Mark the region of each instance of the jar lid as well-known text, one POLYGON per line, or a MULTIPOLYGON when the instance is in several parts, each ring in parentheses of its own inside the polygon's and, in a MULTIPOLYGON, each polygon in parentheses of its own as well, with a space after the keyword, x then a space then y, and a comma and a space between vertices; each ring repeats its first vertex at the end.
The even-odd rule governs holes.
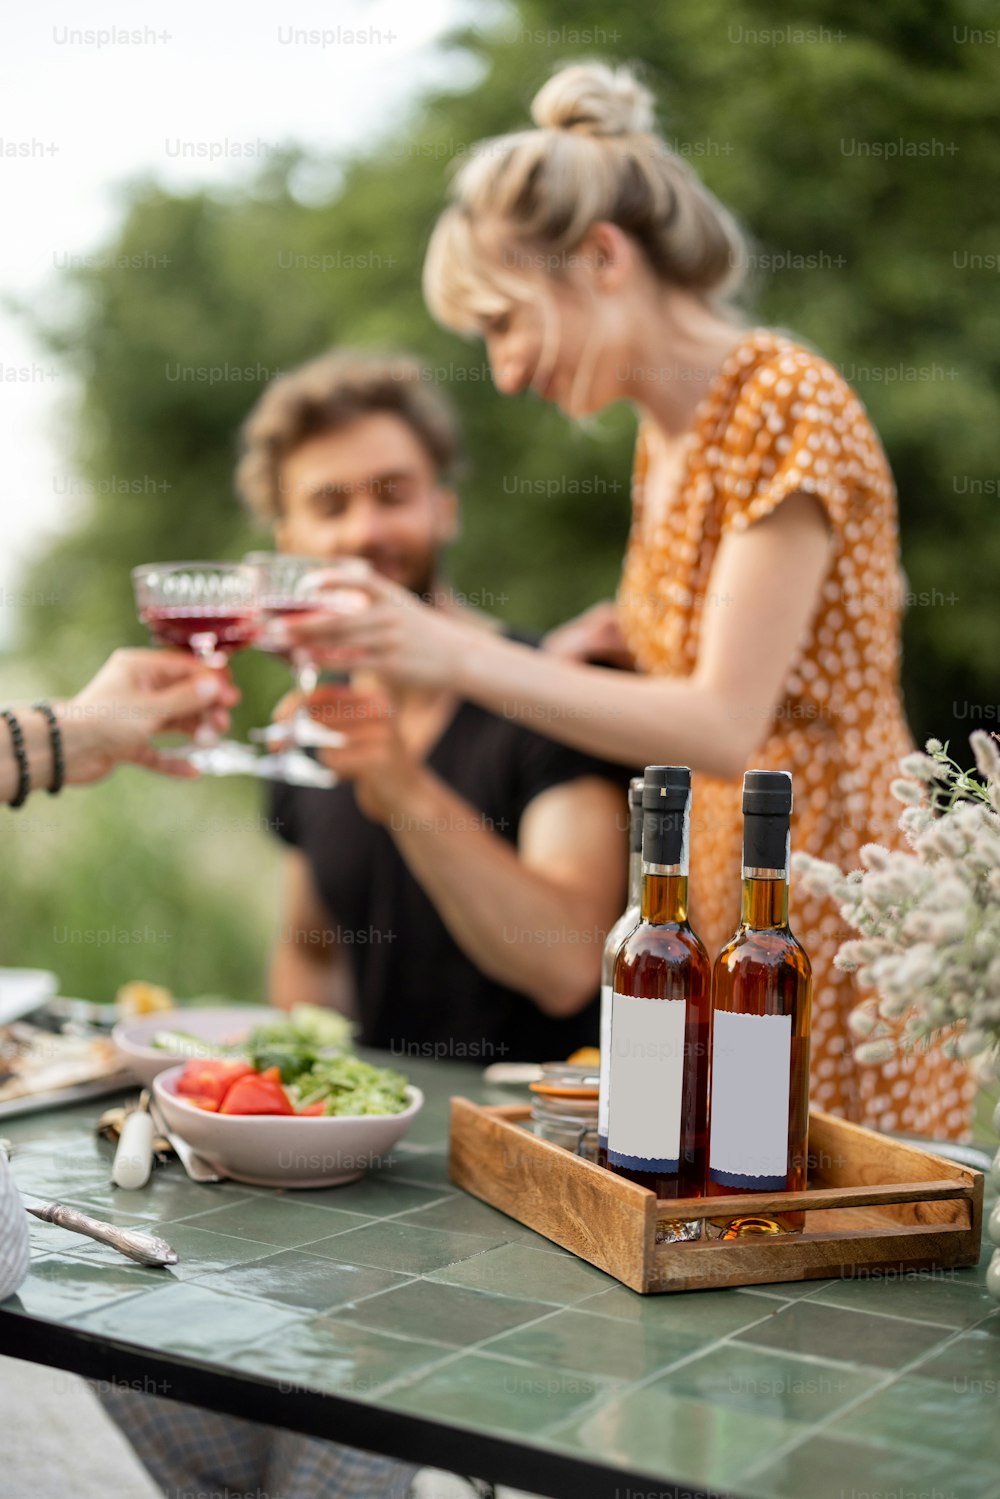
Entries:
POLYGON ((596 1099, 599 1095, 599 1074, 592 1066, 563 1062, 554 1062, 542 1065, 542 1078, 529 1084, 530 1091, 548 1096, 584 1099, 596 1099))

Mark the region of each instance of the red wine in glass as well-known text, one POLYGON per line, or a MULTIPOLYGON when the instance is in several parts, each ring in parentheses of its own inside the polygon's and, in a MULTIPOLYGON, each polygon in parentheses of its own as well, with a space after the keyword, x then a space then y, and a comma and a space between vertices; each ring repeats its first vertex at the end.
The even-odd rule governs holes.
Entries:
POLYGON ((252 643, 257 633, 258 622, 254 613, 210 608, 191 609, 185 606, 152 606, 143 611, 141 617, 158 643, 188 650, 202 658, 220 654, 227 657, 252 643))
MULTIPOLYGON (((237 562, 196 561, 146 564, 132 570, 138 615, 158 644, 186 650, 209 668, 224 668, 231 654, 253 642, 258 628, 254 574, 237 562)), ((197 727, 194 744, 175 752, 207 774, 256 774, 256 755, 251 746, 230 740, 222 741, 208 717, 197 727)))
POLYGON ((292 647, 275 645, 267 632, 267 625, 272 621, 288 615, 303 614, 315 610, 315 603, 294 598, 274 598, 268 597, 261 600, 259 606, 260 628, 254 644, 260 649, 292 663, 292 647))

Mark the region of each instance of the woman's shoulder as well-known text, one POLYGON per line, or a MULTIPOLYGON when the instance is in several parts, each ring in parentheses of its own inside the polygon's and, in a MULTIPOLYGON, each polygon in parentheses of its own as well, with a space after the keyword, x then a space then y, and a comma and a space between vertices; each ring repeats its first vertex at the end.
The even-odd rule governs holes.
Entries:
POLYGON ((792 442, 800 447, 804 441, 833 450, 842 456, 854 454, 881 464, 880 446, 865 407, 835 365, 815 349, 779 329, 752 329, 732 351, 718 404, 710 418, 717 448, 741 454, 749 448, 774 447, 781 454, 792 442))
POLYGON ((742 529, 771 512, 787 495, 801 491, 814 494, 822 501, 835 528, 846 522, 853 497, 878 495, 883 501, 892 496, 891 476, 879 440, 861 403, 834 365, 813 349, 778 330, 755 329, 732 350, 725 389, 713 417, 712 450, 721 474, 719 491, 724 503, 723 529, 742 529))
POLYGON ((779 402, 802 397, 819 405, 847 404, 856 397, 836 366, 811 345, 783 330, 761 327, 752 329, 736 344, 729 357, 732 388, 740 397, 758 402, 769 399, 779 402))

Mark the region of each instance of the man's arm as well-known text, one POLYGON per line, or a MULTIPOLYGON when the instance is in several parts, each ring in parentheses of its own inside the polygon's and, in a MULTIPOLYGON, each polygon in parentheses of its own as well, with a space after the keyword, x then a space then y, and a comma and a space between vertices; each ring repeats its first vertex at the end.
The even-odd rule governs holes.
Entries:
POLYGON ((316 890, 307 859, 297 849, 289 852, 280 922, 273 949, 270 967, 270 1003, 286 1011, 297 1003, 309 1003, 333 1008, 353 1018, 354 1008, 346 962, 338 947, 331 921, 316 890))
POLYGON ((530 996, 545 1014, 564 1017, 578 1012, 598 989, 604 937, 624 905, 627 849, 622 817, 623 793, 606 780, 589 776, 548 788, 531 800, 522 817, 517 849, 484 824, 482 816, 423 765, 398 797, 388 826, 403 858, 434 904, 455 941, 479 969, 499 981, 530 996))

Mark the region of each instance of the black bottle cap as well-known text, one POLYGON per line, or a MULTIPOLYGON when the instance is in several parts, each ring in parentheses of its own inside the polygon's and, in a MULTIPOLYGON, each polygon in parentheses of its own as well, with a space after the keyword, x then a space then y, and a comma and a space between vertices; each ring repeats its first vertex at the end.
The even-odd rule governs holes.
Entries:
POLYGON ((668 766, 649 766, 643 774, 643 830, 642 855, 644 864, 683 865, 686 873, 688 852, 687 841, 687 825, 691 791, 691 774, 688 767, 668 766))
POLYGON ((750 770, 744 773, 743 790, 743 814, 790 814, 792 810, 792 776, 788 771, 750 770))
POLYGON ((642 777, 643 793, 643 807, 647 809, 662 809, 668 805, 671 809, 683 807, 691 792, 691 773, 689 767, 675 766, 647 766, 642 777))
POLYGON ((743 866, 749 868, 786 870, 788 861, 790 816, 792 809, 792 778, 789 772, 752 770, 745 772, 743 790, 744 834, 743 866))
POLYGON ((628 796, 629 818, 629 837, 631 853, 640 853, 642 845, 642 833, 643 813, 642 808, 643 780, 639 777, 635 777, 630 780, 628 796))

